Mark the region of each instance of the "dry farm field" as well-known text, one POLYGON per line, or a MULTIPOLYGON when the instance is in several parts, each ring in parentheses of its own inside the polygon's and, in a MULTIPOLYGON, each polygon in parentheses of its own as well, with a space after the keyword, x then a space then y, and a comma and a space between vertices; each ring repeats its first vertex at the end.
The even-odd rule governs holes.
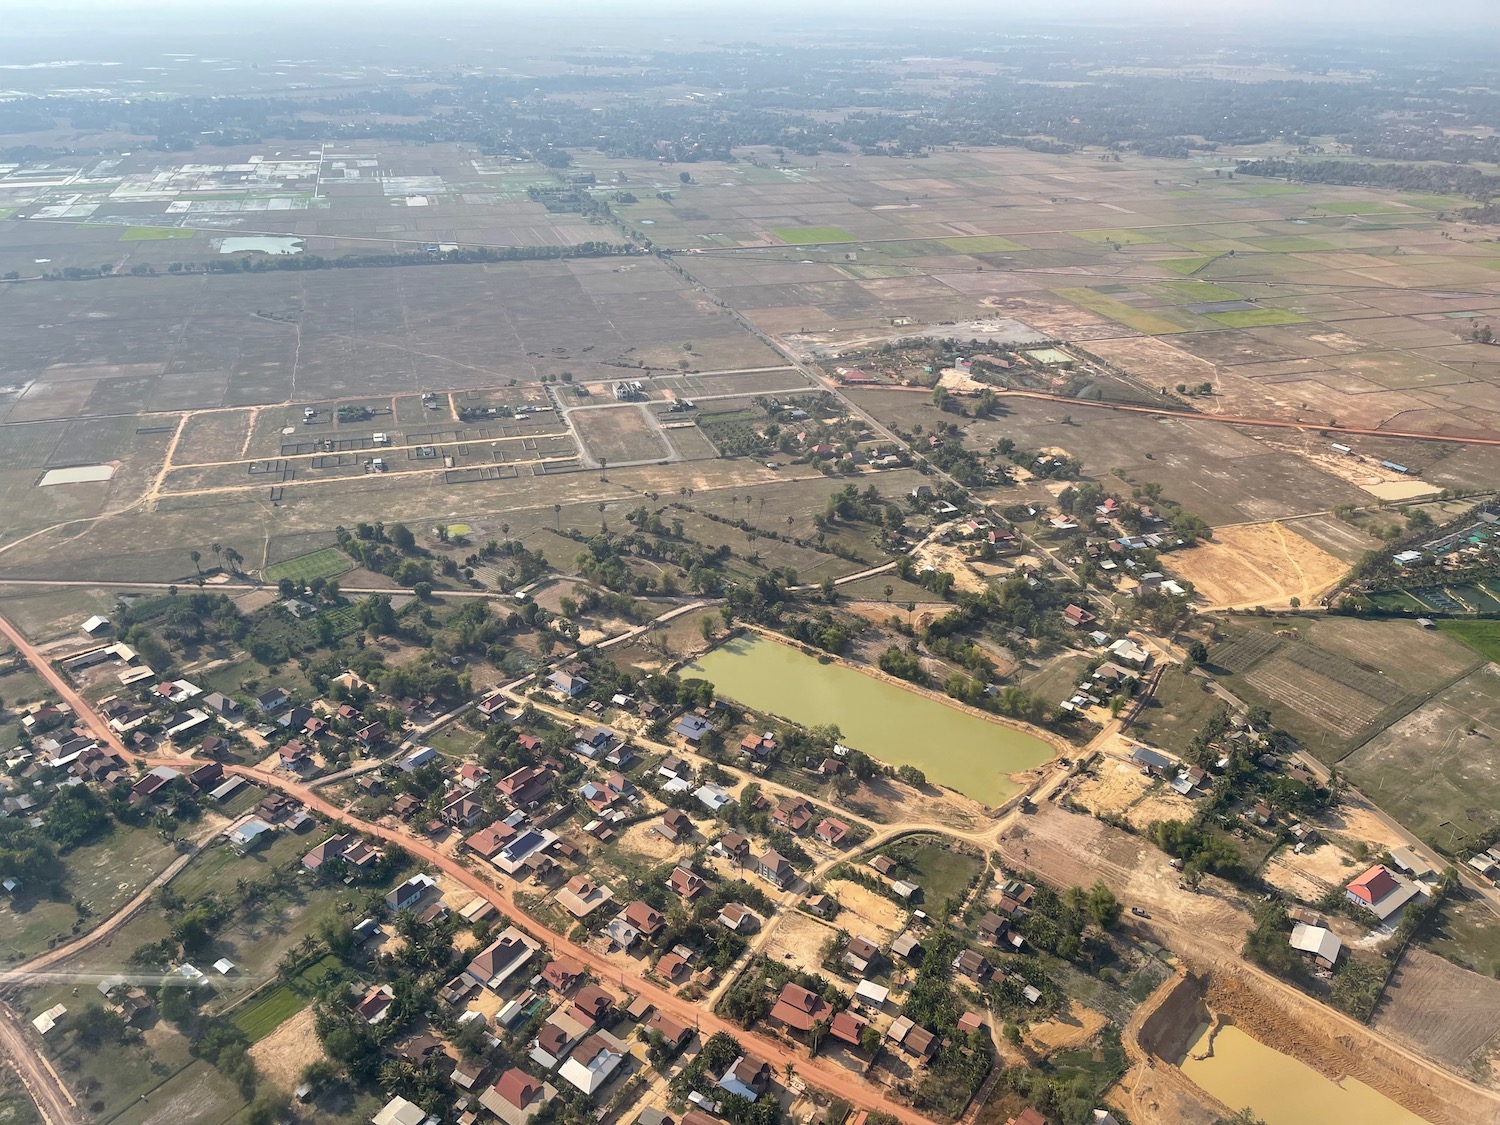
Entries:
POLYGON ((1487 1082, 1493 1081, 1492 1064, 1500 1053, 1500 981, 1468 971, 1421 949, 1408 949, 1396 969, 1378 1007, 1372 1026, 1411 1048, 1462 1074, 1472 1074, 1487 1082))

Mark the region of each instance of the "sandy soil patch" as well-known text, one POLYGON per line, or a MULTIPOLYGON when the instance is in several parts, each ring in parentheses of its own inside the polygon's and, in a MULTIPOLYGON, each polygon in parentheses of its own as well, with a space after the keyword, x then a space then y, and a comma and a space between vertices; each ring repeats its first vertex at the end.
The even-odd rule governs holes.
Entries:
POLYGON ((945 368, 940 371, 938 385, 949 391, 960 392, 978 392, 986 389, 987 385, 975 379, 967 372, 954 368, 945 368))
POLYGON ((953 573, 955 588, 960 591, 974 593, 983 593, 987 587, 987 582, 970 568, 963 552, 954 547, 936 543, 923 543, 912 552, 911 557, 918 570, 928 567, 953 573))
POLYGON ((844 880, 832 880, 825 883, 823 891, 839 902, 842 910, 834 922, 851 933, 858 933, 882 944, 891 939, 903 928, 906 912, 892 901, 861 886, 844 880))
POLYGON ((1197 594, 1212 608, 1288 605, 1292 596, 1310 606, 1347 571, 1346 564, 1277 521, 1216 529, 1214 539, 1191 549, 1177 551, 1163 557, 1163 565, 1177 577, 1193 582, 1197 594))
POLYGON ((652 861, 658 863, 674 858, 690 849, 673 843, 655 831, 654 826, 658 821, 653 819, 631 826, 621 835, 618 846, 622 850, 652 861))
POLYGON ((1359 869, 1348 855, 1340 849, 1327 843, 1311 852, 1299 856, 1288 850, 1281 850, 1266 863, 1263 874, 1268 882, 1295 898, 1308 903, 1315 903, 1329 890, 1358 873, 1359 869), (1343 860, 1349 861, 1346 867, 1343 860))
POLYGON ((1048 1020, 1031 1026, 1027 1029, 1023 1042, 1037 1055, 1046 1055, 1058 1051, 1080 1046, 1090 1041, 1107 1022, 1102 1014, 1085 1007, 1075 999, 1069 1001, 1069 1007, 1066 1014, 1059 1014, 1048 1020))
POLYGON ((1093 811, 1124 816, 1133 826, 1144 828, 1154 821, 1169 819, 1191 819, 1194 814, 1194 802, 1173 792, 1158 780, 1143 775, 1138 768, 1127 762, 1106 758, 1097 766, 1097 776, 1082 777, 1073 787, 1071 794, 1074 800, 1093 811))
POLYGON ((824 944, 835 934, 835 927, 799 912, 788 910, 767 939, 763 951, 772 961, 785 961, 798 966, 814 969, 821 963, 824 944))
POLYGON ((273 1033, 249 1047, 249 1053, 263 1076, 273 1084, 285 1090, 291 1090, 298 1085, 302 1073, 309 1064, 325 1057, 321 1044, 316 1034, 314 1010, 308 1006, 285 1021, 273 1033))
POLYGON ((848 799, 850 804, 868 812, 887 824, 938 824, 959 832, 976 831, 988 823, 983 804, 955 791, 933 786, 929 791, 919 791, 901 782, 883 778, 878 778, 863 784, 848 799))
POLYGON ((1378 498, 1393 501, 1399 501, 1436 495, 1441 491, 1438 487, 1419 480, 1396 480, 1360 486, 1378 498))

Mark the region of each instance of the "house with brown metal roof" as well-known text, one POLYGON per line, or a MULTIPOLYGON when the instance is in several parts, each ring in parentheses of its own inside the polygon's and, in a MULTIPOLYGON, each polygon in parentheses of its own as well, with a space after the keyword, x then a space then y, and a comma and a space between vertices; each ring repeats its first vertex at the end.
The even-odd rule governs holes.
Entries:
POLYGON ((799 985, 789 982, 783 988, 769 1016, 793 1031, 806 1032, 831 1013, 831 1006, 818 995, 799 985))

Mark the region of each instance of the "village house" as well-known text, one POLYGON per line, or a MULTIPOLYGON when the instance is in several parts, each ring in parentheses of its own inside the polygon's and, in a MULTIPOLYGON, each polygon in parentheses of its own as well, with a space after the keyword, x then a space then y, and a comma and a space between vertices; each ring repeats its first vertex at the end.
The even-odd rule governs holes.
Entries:
POLYGON ((1383 922, 1399 911, 1422 891, 1417 886, 1400 880, 1381 864, 1374 864, 1346 886, 1346 897, 1353 903, 1366 909, 1383 922))
POLYGON ((721 925, 733 932, 742 934, 755 931, 760 926, 760 919, 744 905, 737 903, 730 903, 723 906, 715 920, 721 925))
POLYGON ((756 873, 780 889, 785 889, 795 877, 795 871, 786 859, 773 849, 769 849, 756 858, 756 873))
POLYGON ((815 834, 818 838, 833 846, 840 846, 850 832, 850 826, 842 821, 831 817, 823 819, 816 827, 815 834))
POLYGON ((556 1097, 557 1090, 549 1084, 538 1080, 516 1067, 512 1067, 503 1073, 494 1085, 485 1089, 479 1096, 479 1104, 507 1125, 526 1125, 556 1097))
POLYGON ((540 946, 515 927, 509 927, 468 963, 465 973, 477 983, 496 992, 507 980, 521 970, 540 946))
POLYGON ((831 1006, 818 995, 799 985, 788 982, 782 989, 770 1013, 770 1018, 792 1031, 806 1033, 816 1024, 827 1017, 831 1011, 831 1006))
POLYGON ((637 900, 628 905, 623 913, 624 921, 639 934, 648 938, 653 936, 665 926, 665 919, 662 914, 644 902, 637 900))
POLYGON ((699 875, 687 868, 679 866, 674 869, 669 878, 669 886, 677 894, 686 901, 690 901, 695 898, 705 890, 707 885, 699 875))
POLYGON ((584 918, 612 899, 612 894, 608 888, 597 885, 586 876, 580 875, 572 878, 556 895, 558 903, 575 918, 584 918))
POLYGON ((772 1071, 769 1063, 741 1055, 726 1070, 716 1083, 717 1087, 729 1093, 736 1094, 753 1102, 769 1092, 772 1081, 772 1071))
POLYGON ((671 842, 678 843, 691 838, 694 833, 694 827, 691 818, 685 813, 677 809, 668 809, 663 815, 659 824, 655 827, 657 832, 671 842))
POLYGON ((772 820, 776 825, 798 835, 805 830, 812 819, 815 811, 807 801, 799 798, 786 797, 777 803, 772 812, 772 820))

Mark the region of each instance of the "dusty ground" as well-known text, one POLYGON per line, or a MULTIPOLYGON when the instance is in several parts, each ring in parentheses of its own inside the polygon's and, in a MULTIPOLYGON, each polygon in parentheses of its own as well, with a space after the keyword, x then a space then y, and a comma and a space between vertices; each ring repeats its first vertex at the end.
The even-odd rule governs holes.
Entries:
POLYGON ((1285 606, 1294 595, 1305 605, 1311 605, 1346 572, 1346 564, 1278 522, 1239 525, 1215 529, 1214 539, 1191 549, 1175 551, 1163 558, 1163 567, 1179 578, 1193 582, 1197 594, 1212 608, 1268 606, 1285 606))
POLYGON ((653 829, 658 819, 654 818, 629 827, 620 837, 618 847, 653 863, 661 863, 680 854, 684 848, 671 842, 653 829))
POLYGON ((309 1064, 325 1057, 315 1029, 315 1017, 312 1008, 308 1007, 289 1018, 268 1036, 250 1047, 249 1054, 266 1080, 284 1090, 294 1089, 300 1081, 301 1074, 309 1064))
POLYGON ((1138 768, 1124 761, 1105 756, 1095 768, 1097 776, 1082 777, 1070 788, 1070 796, 1077 802, 1092 811, 1108 814, 1124 815, 1134 827, 1144 828, 1154 821, 1169 819, 1191 819, 1194 812, 1194 802, 1171 791, 1161 782, 1143 775, 1138 768))
POLYGON ((903 928, 906 912, 892 901, 857 884, 843 880, 830 880, 824 884, 824 891, 840 903, 841 910, 834 923, 851 933, 866 936, 878 944, 884 944, 895 936, 903 928))
POLYGON ((801 967, 814 968, 821 963, 823 947, 835 932, 836 927, 794 910, 786 910, 767 939, 762 951, 770 960, 785 961, 801 967))
POLYGON ((1267 863, 1263 873, 1267 881, 1296 898, 1309 903, 1316 902, 1324 893, 1348 880, 1362 869, 1354 858, 1337 846, 1326 842, 1299 856, 1289 849, 1282 849, 1267 863))
POLYGON ((1083 1006, 1076 1000, 1070 1000, 1067 1012, 1061 1013, 1046 1021, 1031 1025, 1026 1031, 1023 1042, 1026 1047, 1039 1056, 1083 1045, 1091 1040, 1107 1021, 1102 1014, 1083 1006))
POLYGON ((937 543, 926 543, 918 546, 911 554, 912 560, 918 570, 930 566, 940 571, 953 573, 955 589, 962 592, 981 593, 987 588, 987 581, 970 567, 963 552, 954 547, 937 543))
POLYGON ((1140 837, 1113 828, 1089 815, 1069 812, 1050 802, 1044 802, 1036 813, 1023 816, 998 846, 1007 865, 1019 870, 1032 869, 1044 873, 1054 886, 1091 885, 1102 878, 1127 907, 1140 906, 1151 912, 1150 923, 1130 922, 1174 950, 1183 950, 1190 945, 1216 958, 1233 949, 1237 955, 1250 921, 1244 900, 1231 887, 1209 876, 1197 894, 1178 888, 1178 873, 1169 866, 1169 858, 1140 837))
POLYGON ((921 792, 901 782, 884 778, 877 778, 862 784, 848 799, 849 803, 890 825, 921 823, 943 825, 961 833, 979 830, 987 821, 983 804, 953 790, 932 786, 921 792))

